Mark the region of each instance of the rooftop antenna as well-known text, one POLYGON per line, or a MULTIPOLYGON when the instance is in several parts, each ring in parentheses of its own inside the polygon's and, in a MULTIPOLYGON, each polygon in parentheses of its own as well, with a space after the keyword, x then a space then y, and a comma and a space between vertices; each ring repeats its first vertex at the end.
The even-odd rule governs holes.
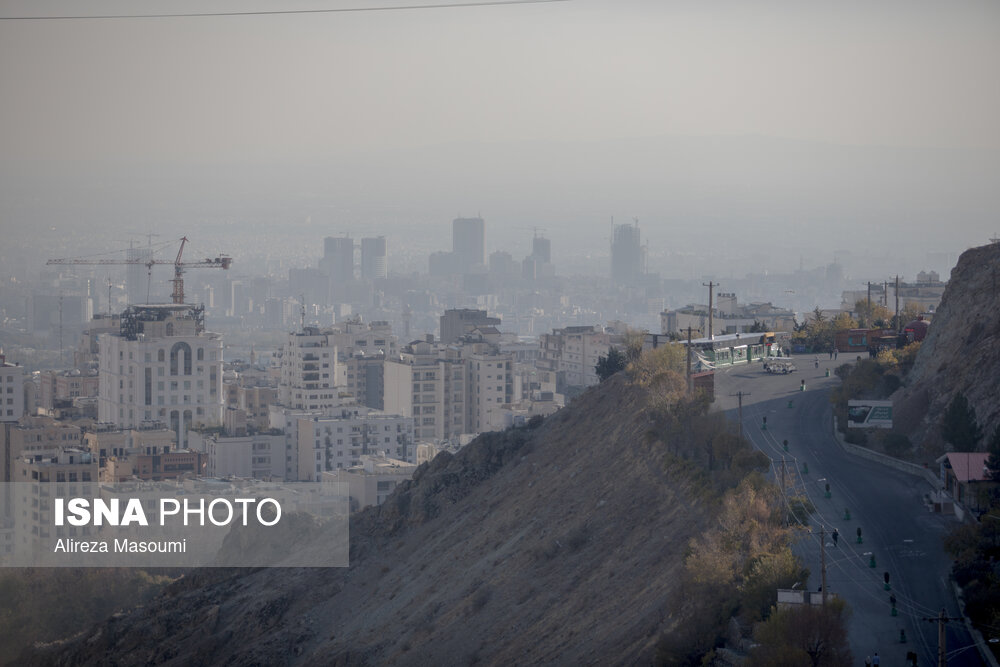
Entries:
POLYGON ((112 282, 109 274, 107 278, 108 296, 108 309, 109 307, 108 313, 109 319, 112 315, 112 303, 111 299, 112 287, 112 282))
POLYGON ((300 321, 301 319, 300 328, 304 332, 305 325, 304 327, 305 318, 305 306, 304 293, 300 295, 300 321))
POLYGON ((60 291, 59 300, 59 360, 60 366, 63 362, 63 295, 60 291))

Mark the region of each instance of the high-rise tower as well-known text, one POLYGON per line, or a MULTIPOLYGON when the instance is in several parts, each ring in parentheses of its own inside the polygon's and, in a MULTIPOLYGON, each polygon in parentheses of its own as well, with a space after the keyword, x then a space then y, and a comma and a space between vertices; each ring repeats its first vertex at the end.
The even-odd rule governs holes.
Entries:
POLYGON ((637 285, 645 271, 644 251, 641 245, 639 225, 637 219, 634 224, 614 225, 611 249, 611 276, 614 283, 627 286, 637 285))
POLYGON ((365 280, 373 280, 387 277, 387 242, 384 236, 361 239, 361 277, 365 280))
POLYGON ((480 217, 475 218, 456 218, 453 222, 453 253, 458 269, 462 272, 467 272, 473 267, 486 264, 485 241, 485 221, 480 217))
POLYGON ((350 283, 354 277, 354 244, 353 239, 346 237, 325 237, 324 242, 324 255, 320 262, 320 269, 337 284, 350 283))

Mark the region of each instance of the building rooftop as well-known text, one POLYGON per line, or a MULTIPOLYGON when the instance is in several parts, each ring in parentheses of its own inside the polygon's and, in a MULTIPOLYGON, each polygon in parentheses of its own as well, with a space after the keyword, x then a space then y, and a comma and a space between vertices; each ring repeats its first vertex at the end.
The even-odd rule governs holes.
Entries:
POLYGON ((982 481, 988 481, 987 472, 988 470, 986 464, 989 454, 984 452, 949 452, 946 456, 947 461, 959 482, 982 481))

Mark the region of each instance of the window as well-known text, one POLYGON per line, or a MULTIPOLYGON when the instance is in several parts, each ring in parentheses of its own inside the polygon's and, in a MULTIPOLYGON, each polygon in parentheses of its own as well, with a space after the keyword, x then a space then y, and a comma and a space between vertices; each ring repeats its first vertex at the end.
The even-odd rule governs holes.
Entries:
POLYGON ((182 371, 184 375, 191 375, 192 361, 192 352, 190 346, 185 342, 178 342, 173 345, 170 354, 170 375, 179 375, 182 371), (183 356, 182 360, 179 358, 183 356))
POLYGON ((165 353, 163 349, 159 349, 157 352, 157 360, 160 362, 164 362, 165 358, 165 353))

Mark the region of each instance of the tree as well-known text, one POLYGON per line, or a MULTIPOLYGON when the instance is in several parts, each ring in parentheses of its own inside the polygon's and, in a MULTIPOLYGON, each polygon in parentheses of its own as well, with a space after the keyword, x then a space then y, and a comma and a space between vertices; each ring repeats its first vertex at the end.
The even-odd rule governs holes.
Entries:
POLYGON ((977 421, 974 407, 970 405, 963 392, 958 392, 950 402, 942 418, 941 425, 941 434, 945 441, 951 444, 960 452, 971 452, 976 451, 977 446, 982 437, 982 431, 977 421))
POLYGON ((857 322, 847 313, 841 313, 836 314, 838 315, 833 320, 831 324, 834 331, 842 331, 857 328, 858 326, 857 322))
POLYGON ((921 315, 923 311, 920 305, 915 302, 907 302, 901 310, 899 316, 899 327, 900 329, 910 322, 917 319, 921 315))
POLYGON ((879 327, 884 327, 888 325, 892 316, 887 307, 874 301, 870 302, 866 299, 861 299, 856 302, 854 306, 854 312, 858 315, 859 326, 866 328, 879 327))
POLYGON ((628 328, 624 335, 625 353, 626 361, 630 363, 635 361, 639 358, 643 351, 647 331, 643 330, 628 328))
POLYGON ((604 381, 619 371, 624 370, 627 364, 626 357, 617 347, 610 347, 607 355, 599 357, 595 370, 601 382, 604 381))
POLYGON ((842 600, 832 599, 825 605, 803 605, 773 611, 767 621, 758 625, 753 633, 758 646, 753 649, 747 662, 748 667, 798 667, 805 664, 814 667, 838 666, 852 664, 852 657, 847 637, 847 618, 850 612, 842 600))
POLYGON ((1000 482, 1000 424, 995 429, 990 439, 987 450, 990 453, 986 463, 988 478, 995 482, 1000 482))

